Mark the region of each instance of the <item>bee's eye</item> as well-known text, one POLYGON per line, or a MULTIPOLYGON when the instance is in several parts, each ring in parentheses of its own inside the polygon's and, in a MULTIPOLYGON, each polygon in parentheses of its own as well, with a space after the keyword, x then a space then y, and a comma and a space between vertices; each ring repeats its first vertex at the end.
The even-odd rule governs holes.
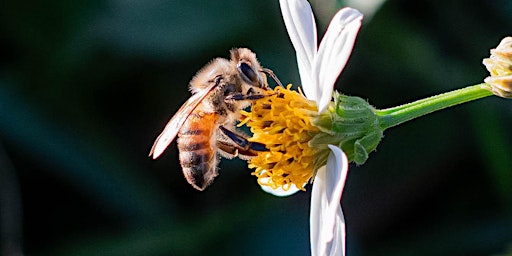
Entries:
POLYGON ((258 84, 258 77, 256 73, 254 71, 248 64, 244 62, 240 62, 238 66, 238 69, 241 74, 242 74, 242 78, 247 82, 251 84, 256 85, 258 84))

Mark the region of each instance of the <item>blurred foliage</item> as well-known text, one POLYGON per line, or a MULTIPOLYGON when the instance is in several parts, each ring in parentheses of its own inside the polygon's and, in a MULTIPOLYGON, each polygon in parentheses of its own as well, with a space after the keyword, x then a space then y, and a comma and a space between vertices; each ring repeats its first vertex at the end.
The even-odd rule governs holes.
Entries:
MULTIPOLYGON (((255 51, 263 65, 274 70, 283 82, 299 83, 294 53, 281 20, 278 1, 107 1, 20 1, 6 0, 0 10, 0 124, 1 246, 4 255, 15 255, 18 248, 28 255, 198 255, 208 253, 231 255, 309 255, 309 191, 286 198, 276 198, 261 191, 242 160, 221 161, 221 174, 207 191, 197 192, 183 180, 174 144, 157 162, 147 157, 150 146, 169 118, 188 96, 187 83, 199 68, 215 56, 226 56, 232 47, 248 46, 255 51)), ((509 252, 512 239, 512 141, 509 130, 512 124, 512 102, 497 98, 488 98, 430 115, 387 131, 384 140, 364 166, 352 166, 342 203, 348 226, 348 255, 502 255, 509 252)), ((481 62, 503 37, 512 33, 512 3, 508 0, 441 0, 425 1, 388 0, 367 15, 350 61, 339 80, 338 89, 346 94, 360 96, 381 109, 482 81, 487 74, 481 62)), ((319 31, 324 31, 331 16, 344 1, 317 1, 312 2, 319 20, 319 31)))

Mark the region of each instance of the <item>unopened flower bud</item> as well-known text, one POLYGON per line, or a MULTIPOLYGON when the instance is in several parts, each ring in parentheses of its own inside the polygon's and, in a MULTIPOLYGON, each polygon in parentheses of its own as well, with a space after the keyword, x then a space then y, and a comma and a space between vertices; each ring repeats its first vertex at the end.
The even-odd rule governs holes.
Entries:
POLYGON ((495 95, 502 97, 508 98, 512 98, 512 37, 506 37, 499 44, 496 49, 492 49, 490 58, 483 59, 483 63, 487 69, 491 73, 489 77, 485 78, 485 83, 489 84, 492 91, 495 95))

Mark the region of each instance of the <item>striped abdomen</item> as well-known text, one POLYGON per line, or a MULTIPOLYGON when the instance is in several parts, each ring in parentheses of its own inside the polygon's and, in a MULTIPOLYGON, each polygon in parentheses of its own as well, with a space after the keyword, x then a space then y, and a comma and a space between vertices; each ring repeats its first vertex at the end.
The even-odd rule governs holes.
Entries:
POLYGON ((205 113, 199 110, 195 110, 179 130, 177 143, 179 151, 179 157, 184 175, 188 182, 195 188, 202 191, 209 185, 217 174, 216 165, 217 165, 216 148, 215 146, 216 140, 215 136, 218 117, 217 113, 205 113))

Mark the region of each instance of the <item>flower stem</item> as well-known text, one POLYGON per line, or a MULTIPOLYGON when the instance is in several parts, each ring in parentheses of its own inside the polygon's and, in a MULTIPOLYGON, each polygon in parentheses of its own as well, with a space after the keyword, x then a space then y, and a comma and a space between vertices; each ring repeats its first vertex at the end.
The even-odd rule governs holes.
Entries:
POLYGON ((379 110, 375 110, 375 112, 379 118, 380 125, 383 130, 416 118, 445 108, 493 95, 488 84, 483 83, 441 94, 396 107, 379 110))

